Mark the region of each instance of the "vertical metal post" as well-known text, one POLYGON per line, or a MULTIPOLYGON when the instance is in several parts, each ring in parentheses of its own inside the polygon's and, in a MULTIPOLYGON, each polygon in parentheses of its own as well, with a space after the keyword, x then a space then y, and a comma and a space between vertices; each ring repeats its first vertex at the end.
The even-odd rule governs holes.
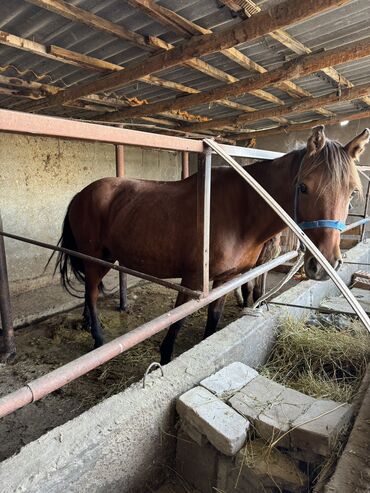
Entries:
MULTIPOLYGON (((5 248, 3 235, 0 238, 0 311, 3 335, 3 349, 0 356, 0 361, 6 361, 15 357, 16 351, 14 336, 10 298, 10 294, 8 280, 5 248)), ((2 232, 3 228, 2 219, 0 213, 0 229, 2 232)))
POLYGON ((209 252, 210 230, 210 207, 211 185, 211 167, 212 151, 208 148, 204 153, 199 156, 198 164, 197 187, 197 261, 199 276, 199 282, 204 296, 208 295, 209 291, 209 252))
MULTIPOLYGON (((127 310, 127 274, 119 271, 119 310, 122 312, 127 310)), ((124 177, 125 173, 124 147, 123 145, 122 145, 116 145, 116 177, 124 177)))
POLYGON ((181 178, 184 179, 188 177, 189 177, 189 152, 187 151, 183 151, 182 154, 182 169, 181 178))
MULTIPOLYGON (((370 193, 370 182, 368 179, 367 182, 367 189, 365 199, 364 213, 363 217, 366 218, 368 214, 368 209, 370 193)), ((362 226, 360 240, 361 242, 364 241, 365 237, 366 222, 362 226)))

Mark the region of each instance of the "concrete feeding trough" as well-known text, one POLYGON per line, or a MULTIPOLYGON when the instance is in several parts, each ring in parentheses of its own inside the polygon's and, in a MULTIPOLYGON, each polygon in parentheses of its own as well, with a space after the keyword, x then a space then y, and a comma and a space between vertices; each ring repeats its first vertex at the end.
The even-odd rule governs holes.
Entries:
MULTIPOLYGON (((69 492, 125 492, 148 491, 148 485, 154 488, 163 482, 169 470, 173 467, 176 454, 176 401, 178 397, 198 385, 204 379, 231 363, 240 362, 252 368, 256 368, 265 362, 273 345, 275 329, 281 315, 289 313, 298 317, 304 314, 304 310, 292 307, 272 307, 260 317, 244 316, 180 356, 164 368, 164 378, 158 370, 149 375, 144 389, 141 381, 123 392, 109 398, 72 420, 52 430, 33 442, 23 447, 19 453, 0 464, 0 476, 2 480, 2 490, 9 492, 45 493, 65 491, 67 484, 69 492)), ((317 306, 324 297, 339 293, 330 281, 323 282, 305 281, 276 298, 283 303, 317 306)), ((370 257, 367 245, 360 244, 347 253, 347 260, 361 264, 346 264, 340 272, 342 279, 348 284, 354 272, 370 261, 370 257)), ((245 381, 239 381, 237 392, 245 386, 245 381)), ((224 390, 225 394, 235 391, 228 386, 224 390)))
POLYGON ((176 472, 201 493, 216 491, 253 492, 272 491, 276 488, 292 493, 306 492, 310 481, 307 472, 312 466, 316 466, 330 456, 336 439, 352 417, 352 407, 348 404, 325 399, 316 399, 281 385, 260 375, 253 369, 241 363, 233 363, 201 382, 199 386, 188 391, 177 399, 177 408, 180 418, 180 430, 178 434, 176 462, 176 472), (235 385, 230 384, 235 378, 238 374, 235 385))

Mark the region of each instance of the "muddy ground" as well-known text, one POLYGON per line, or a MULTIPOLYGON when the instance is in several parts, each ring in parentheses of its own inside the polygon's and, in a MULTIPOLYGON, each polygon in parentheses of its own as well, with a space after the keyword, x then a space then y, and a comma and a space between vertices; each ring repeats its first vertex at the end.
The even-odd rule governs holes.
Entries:
MULTIPOLYGON (((134 382, 140 380, 151 362, 159 360, 159 346, 165 333, 162 332, 97 369, 91 372, 41 400, 30 405, 0 420, 0 461, 19 451, 22 446, 36 439, 49 430, 75 417, 102 400, 125 389, 134 382)), ((46 320, 16 331, 17 357, 12 364, 0 367, 0 395, 4 395, 22 386, 26 383, 84 354, 92 348, 92 340, 90 334, 82 329, 81 318, 82 308, 77 308, 67 313, 57 315, 46 320)), ((118 303, 117 294, 100 300, 99 304, 106 342, 168 311, 173 305, 176 294, 160 286, 146 283, 141 283, 128 291, 129 312, 121 314, 117 309, 118 303)), ((176 340, 175 356, 189 349, 202 340, 206 314, 206 308, 189 317, 176 340)), ((242 315, 233 295, 229 295, 220 327, 223 327, 242 315)))

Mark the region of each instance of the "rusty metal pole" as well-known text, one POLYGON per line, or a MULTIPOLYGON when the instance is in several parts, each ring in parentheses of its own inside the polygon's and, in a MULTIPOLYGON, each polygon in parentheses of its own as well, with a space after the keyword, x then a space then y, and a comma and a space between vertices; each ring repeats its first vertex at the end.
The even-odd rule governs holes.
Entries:
MULTIPOLYGON (((127 311, 127 274, 119 271, 119 310, 122 312, 127 311)), ((123 145, 122 145, 116 145, 116 177, 124 177, 125 173, 124 147, 123 145)))
POLYGON ((288 261, 293 258, 297 257, 297 252, 293 251, 282 255, 237 277, 210 291, 208 295, 199 300, 191 300, 111 341, 104 345, 83 355, 76 359, 28 383, 23 387, 11 393, 0 398, 0 418, 16 410, 40 399, 50 393, 85 374, 166 328, 170 325, 196 311, 237 288, 241 285, 271 269, 288 261))
MULTIPOLYGON (((2 325, 3 339, 3 349, 0 355, 0 360, 4 362, 14 358, 16 354, 16 349, 14 337, 14 332, 11 309, 9 285, 8 281, 6 256, 4 240, 3 236, 0 236, 0 312, 2 325)), ((2 231, 3 227, 1 215, 0 213, 0 230, 2 231)))
POLYGON ((181 179, 185 179, 185 178, 189 177, 189 152, 187 151, 183 151, 182 154, 182 168, 181 179))

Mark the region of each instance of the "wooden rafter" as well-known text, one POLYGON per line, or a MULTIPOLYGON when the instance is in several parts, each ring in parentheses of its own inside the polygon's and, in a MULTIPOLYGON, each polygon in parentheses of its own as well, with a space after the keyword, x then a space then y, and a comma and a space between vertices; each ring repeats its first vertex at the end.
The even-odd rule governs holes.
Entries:
MULTIPOLYGON (((312 50, 284 30, 280 29, 268 34, 270 36, 298 55, 303 55, 312 53, 312 50)), ((242 10, 249 16, 259 13, 262 9, 251 0, 233 0, 230 2, 227 0, 220 0, 230 8, 236 12, 242 10)), ((353 87, 353 83, 343 76, 333 67, 324 67, 321 71, 330 79, 341 86, 346 87, 353 87)), ((367 96, 361 99, 367 104, 370 105, 370 98, 367 96)))
POLYGON ((324 67, 344 63, 350 61, 357 60, 370 54, 370 37, 364 40, 350 43, 345 46, 323 52, 306 55, 295 60, 284 64, 280 67, 263 74, 259 74, 251 78, 246 79, 232 85, 222 86, 200 94, 190 95, 175 99, 163 101, 156 103, 128 109, 109 115, 108 118, 114 121, 141 115, 153 115, 163 111, 167 111, 177 109, 188 109, 192 107, 208 103, 226 96, 238 96, 252 90, 264 88, 275 83, 284 78, 298 78, 311 74, 320 70, 324 67))
POLYGON ((211 120, 207 122, 197 123, 182 128, 187 131, 204 131, 213 128, 223 127, 225 125, 230 125, 237 127, 246 123, 250 123, 265 119, 287 115, 292 113, 296 113, 310 110, 314 111, 318 107, 361 98, 370 94, 370 83, 355 87, 345 88, 339 96, 336 91, 327 95, 319 97, 312 97, 304 99, 282 107, 274 108, 270 108, 252 113, 240 115, 237 117, 219 118, 211 120))
MULTIPOLYGON (((138 46, 147 48, 153 51, 173 49, 173 45, 153 36, 146 37, 130 31, 114 23, 81 8, 67 3, 62 0, 26 0, 28 2, 51 11, 76 22, 82 23, 92 28, 122 39, 132 42, 138 46)), ((235 77, 207 63, 200 59, 194 58, 185 62, 186 65, 211 77, 226 83, 233 83, 239 81, 235 77)), ((284 104, 280 99, 264 91, 260 91, 255 94, 255 96, 276 104, 284 104)))
MULTIPOLYGON (((10 47, 38 55, 55 61, 90 70, 98 71, 104 73, 123 70, 124 67, 93 57, 69 50, 53 45, 47 46, 0 30, 0 43, 10 47)), ((175 82, 165 80, 154 76, 149 75, 140 79, 140 81, 148 84, 167 88, 190 94, 198 94, 200 91, 175 82)), ((200 121, 199 115, 188 115, 187 121, 200 121)), ((124 106, 124 102, 129 100, 116 98, 118 108, 124 106)), ((146 101, 135 98, 135 104, 146 104, 146 101)), ((237 109, 244 111, 248 111, 248 107, 241 105, 237 109)), ((28 109, 29 104, 25 103, 22 107, 24 111, 28 109)), ((53 92, 48 94, 55 94, 61 90, 61 87, 53 92)), ((178 120, 178 113, 174 111, 174 118, 178 120)), ((225 100, 225 106, 229 106, 228 101, 225 100)), ((249 111, 254 111, 251 107, 249 111)), ((223 104, 221 100, 219 104, 223 104)))
MULTIPOLYGON (((184 36, 189 37, 200 34, 203 35, 208 35, 212 34, 212 30, 204 28, 194 22, 182 17, 168 9, 162 7, 152 0, 127 0, 131 5, 142 10, 148 15, 154 18, 159 22, 166 26, 170 27, 184 36)), ((239 65, 253 72, 264 73, 268 71, 265 68, 251 59, 235 48, 229 48, 222 51, 223 55, 239 65)), ((294 98, 301 97, 307 97, 312 96, 309 92, 302 89, 291 81, 283 81, 278 84, 280 89, 287 92, 294 98)), ((333 113, 323 108, 317 108, 317 112, 326 116, 331 116, 333 113)), ((250 92, 255 95, 263 98, 266 92, 259 90, 250 92)), ((277 117, 273 117, 273 120, 284 121, 284 119, 277 117)))
POLYGON ((287 125, 274 127, 270 129, 253 131, 241 132, 242 135, 236 137, 233 135, 237 140, 262 137, 278 134, 283 132, 288 133, 300 131, 304 130, 309 129, 316 125, 330 125, 337 124, 345 120, 351 121, 358 120, 370 117, 370 110, 364 110, 362 111, 356 111, 356 113, 347 114, 338 116, 338 115, 325 119, 311 120, 307 122, 301 123, 294 123, 287 125))
MULTIPOLYGON (((314 15, 345 4, 351 0, 305 0, 289 0, 268 10, 261 12, 237 25, 208 36, 201 37, 200 39, 194 38, 182 43, 169 51, 161 52, 152 56, 143 63, 143 61, 134 63, 128 69, 102 77, 97 80, 76 85, 48 98, 41 102, 36 102, 32 109, 36 110, 61 105, 92 93, 118 88, 149 74, 187 62, 192 59, 216 51, 221 51, 247 41, 253 40, 267 33, 301 21, 314 15)), ((234 82, 233 86, 240 84, 234 82)))

